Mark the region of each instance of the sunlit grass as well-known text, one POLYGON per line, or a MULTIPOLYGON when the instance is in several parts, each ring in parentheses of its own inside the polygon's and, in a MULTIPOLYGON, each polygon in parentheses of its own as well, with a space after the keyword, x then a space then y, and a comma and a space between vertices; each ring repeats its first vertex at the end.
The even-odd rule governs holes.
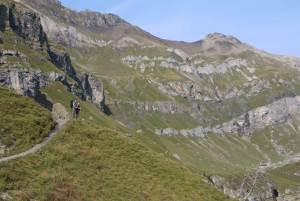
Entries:
POLYGON ((21 95, 17 95, 14 91, 1 87, 0 88, 0 131, 0 144, 5 146, 5 153, 1 156, 6 156, 22 152, 30 148, 34 145, 42 141, 45 136, 49 134, 50 130, 54 127, 56 123, 51 119, 51 113, 33 100, 27 97, 21 95))
POLYGON ((170 161, 162 156, 149 152, 146 148, 121 134, 85 121, 70 121, 64 129, 44 148, 36 153, 25 158, 19 159, 9 162, 0 164, 0 191, 6 192, 16 197, 16 199, 22 198, 44 200, 158 200, 228 200, 223 194, 208 184, 202 181, 202 177, 189 171, 178 163, 170 161))

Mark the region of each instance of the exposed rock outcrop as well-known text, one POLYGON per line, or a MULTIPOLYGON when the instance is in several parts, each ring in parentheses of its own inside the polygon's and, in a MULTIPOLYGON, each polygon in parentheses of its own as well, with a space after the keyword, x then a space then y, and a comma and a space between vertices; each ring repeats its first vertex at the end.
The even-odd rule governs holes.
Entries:
POLYGON ((94 104, 102 111, 104 112, 104 104, 105 100, 104 91, 104 86, 102 81, 88 74, 84 74, 80 79, 81 83, 81 86, 84 91, 89 97, 88 97, 91 101, 94 104))
POLYGON ((41 0, 37 1, 27 0, 20 0, 20 2, 33 9, 42 16, 42 23, 43 27, 49 38, 63 45, 73 47, 90 47, 94 45, 104 46, 108 43, 103 40, 96 40, 76 30, 79 28, 82 30, 87 28, 98 32, 102 34, 105 30, 122 25, 128 25, 128 23, 116 15, 112 14, 102 14, 98 12, 94 12, 89 10, 78 12, 62 6, 59 1, 51 0, 41 0), (59 15, 62 11, 65 15, 59 15), (59 11, 58 12, 57 7, 60 7, 59 11))
POLYGON ((293 115, 300 114, 300 96, 284 98, 280 100, 276 101, 271 104, 265 106, 259 107, 244 114, 228 122, 223 123, 222 125, 218 125, 212 128, 205 128, 200 126, 196 128, 192 129, 184 129, 180 131, 177 131, 170 128, 164 129, 158 129, 154 131, 159 135, 164 134, 173 134, 177 135, 179 133, 185 136, 193 136, 204 137, 204 135, 210 132, 221 134, 229 133, 234 134, 241 136, 250 135, 255 131, 253 130, 259 130, 264 128, 267 126, 276 124, 281 122, 285 122, 289 117, 293 115))
MULTIPOLYGON (((18 93, 36 98, 39 88, 47 85, 49 81, 60 81, 67 86, 69 90, 82 99, 85 100, 84 93, 79 91, 81 90, 87 93, 92 101, 100 110, 104 111, 104 90, 102 81, 91 76, 86 75, 82 76, 78 75, 74 67, 69 56, 63 48, 60 50, 48 44, 48 40, 41 24, 41 20, 38 14, 27 8, 18 4, 7 1, 1 3, 1 18, 0 26, 9 26, 18 37, 14 37, 14 44, 22 45, 41 52, 46 47, 49 59, 55 66, 65 73, 65 75, 53 72, 41 72, 43 71, 33 69, 28 60, 26 54, 13 50, 8 50, 4 49, 0 51, 0 63, 4 64, 0 70, 0 84, 6 87, 15 89, 18 93), (13 64, 7 62, 6 56, 20 57, 28 68, 24 68, 20 62, 16 62, 13 64), (79 84, 69 83, 66 80, 66 75, 68 75, 79 84)), ((52 0, 51 3, 59 3, 59 1, 52 0)))
POLYGON ((66 84, 66 77, 65 75, 53 72, 44 72, 37 70, 31 69, 27 69, 14 66, 16 67, 12 67, 0 70, 0 85, 1 85, 8 88, 13 88, 17 93, 34 98, 35 98, 37 94, 40 87, 45 87, 48 83, 50 81, 60 81, 65 84, 66 84))
POLYGON ((141 102, 135 101, 133 102, 129 102, 134 108, 143 110, 148 111, 158 111, 163 113, 170 114, 183 113, 188 111, 186 107, 175 102, 166 101, 164 102, 159 101, 151 102, 141 102))
POLYGON ((47 34, 47 37, 51 39, 64 46, 73 47, 92 47, 96 45, 103 47, 107 45, 107 42, 103 40, 96 40, 89 37, 79 32, 78 32, 76 28, 72 26, 67 26, 64 24, 60 24, 54 21, 48 17, 43 15, 42 14, 41 22, 44 30, 47 34))
POLYGON ((57 67, 69 76, 76 81, 77 81, 77 75, 76 71, 72 65, 71 60, 68 54, 64 51, 57 50, 57 49, 50 46, 47 49, 48 53, 50 57, 50 61, 57 67))
MULTIPOLYGON (((46 35, 43 31, 43 29, 41 25, 41 21, 39 16, 26 7, 20 6, 9 1, 4 1, 2 4, 3 8, 4 6, 7 8, 2 10, 5 11, 5 17, 3 13, 1 18, 5 20, 5 24, 10 26, 10 27, 13 31, 15 33, 19 36, 24 39, 30 39, 30 42, 24 42, 26 46, 37 51, 41 51, 42 47, 42 46, 46 41, 46 35)), ((14 41, 14 43, 18 43, 18 41, 14 41)))

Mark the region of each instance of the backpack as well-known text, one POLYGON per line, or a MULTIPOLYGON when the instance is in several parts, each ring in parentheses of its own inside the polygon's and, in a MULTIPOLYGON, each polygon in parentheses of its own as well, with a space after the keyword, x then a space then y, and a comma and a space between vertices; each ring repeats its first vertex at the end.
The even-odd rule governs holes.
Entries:
POLYGON ((70 108, 73 108, 73 100, 71 100, 70 103, 70 108))

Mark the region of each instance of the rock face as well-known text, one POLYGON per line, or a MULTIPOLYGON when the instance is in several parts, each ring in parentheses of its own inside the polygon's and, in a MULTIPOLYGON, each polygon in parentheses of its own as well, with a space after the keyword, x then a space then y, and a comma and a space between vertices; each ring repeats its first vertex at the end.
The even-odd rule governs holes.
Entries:
POLYGON ((70 118, 70 114, 69 113, 64 106, 63 106, 59 103, 57 103, 53 105, 52 116, 53 119, 55 120, 64 119, 68 119, 70 118))
POLYGON ((257 108, 242 115, 236 119, 222 125, 220 129, 216 128, 213 128, 212 132, 219 133, 235 133, 239 135, 239 136, 248 135, 252 133, 257 129, 262 129, 270 125, 276 124, 280 122, 284 122, 292 115, 299 114, 300 110, 299 111, 300 103, 300 96, 290 97, 286 98, 276 101, 269 105, 257 108))
MULTIPOLYGON (((82 92, 79 92, 75 84, 69 83, 65 80, 67 75, 77 82, 80 89, 88 94, 92 102, 102 111, 104 111, 104 91, 102 81, 91 76, 85 76, 81 80, 72 64, 69 56, 64 49, 60 50, 50 45, 49 45, 47 37, 41 24, 41 19, 38 14, 27 8, 18 4, 13 3, 9 1, 3 1, 0 6, 1 12, 0 26, 5 27, 4 32, 9 27, 19 37, 15 37, 12 41, 14 45, 20 45, 28 47, 36 51, 43 52, 45 47, 50 61, 65 74, 63 74, 52 72, 43 72, 39 70, 35 70, 30 64, 25 53, 7 49, 0 50, 0 64, 2 64, 0 71, 0 84, 6 87, 15 89, 19 93, 34 98, 37 96, 39 88, 47 85, 49 81, 60 81, 67 86, 69 90, 82 99, 86 99, 82 92), (16 58, 20 57, 27 68, 23 68, 22 64, 19 61, 14 64, 8 63, 7 55, 8 56, 16 58)), ((50 1, 53 3, 58 3, 58 1, 50 1)))
POLYGON ((200 41, 202 46, 202 52, 207 53, 220 53, 234 51, 238 48, 242 48, 242 43, 234 37, 232 36, 228 36, 218 33, 211 33, 213 34, 208 34, 204 40, 200 41))
POLYGON ((175 102, 168 102, 170 101, 163 102, 157 101, 153 103, 151 102, 140 102, 134 101, 136 102, 129 102, 134 108, 143 110, 148 111, 157 111, 168 114, 183 113, 188 111, 186 107, 175 102))
POLYGON ((50 61, 57 67, 69 76, 76 81, 77 79, 77 75, 76 71, 72 65, 71 60, 68 54, 64 51, 60 51, 50 46, 47 49, 48 53, 50 57, 50 61))
POLYGON ((27 47, 29 47, 32 49, 39 51, 41 50, 41 46, 46 42, 46 35, 43 31, 43 29, 41 25, 41 21, 39 16, 38 16, 29 9, 26 8, 6 1, 4 1, 2 5, 3 7, 3 11, 7 11, 2 14, 3 16, 1 17, 3 21, 7 21, 3 24, 9 25, 10 27, 13 31, 15 33, 19 36, 24 39, 30 39, 31 42, 25 42, 27 47))
POLYGON ((1 85, 9 88, 13 88, 17 93, 31 97, 35 97, 39 88, 40 84, 39 83, 39 78, 35 72, 34 70, 29 70, 21 68, 13 68, 9 69, 0 71, 0 83, 1 85))
POLYGON ((300 99, 299 95, 294 97, 289 97, 276 101, 271 104, 261 107, 259 107, 244 114, 228 122, 226 122, 221 125, 216 126, 212 128, 204 128, 200 126, 196 128, 192 129, 184 129, 180 131, 174 130, 169 128, 163 129, 156 129, 155 132, 160 135, 163 134, 172 134, 176 135, 179 133, 185 136, 193 136, 204 137, 204 135, 210 132, 221 134, 229 133, 234 134, 241 136, 251 135, 255 130, 259 130, 265 128, 266 126, 273 125, 278 123, 287 121, 288 118, 293 115, 300 114, 300 99))
POLYGON ((43 16, 41 22, 44 30, 47 34, 48 38, 49 38, 55 41, 64 46, 75 47, 86 47, 86 46, 90 47, 93 45, 100 44, 98 45, 103 46, 107 44, 103 41, 101 41, 93 40, 85 35, 78 32, 76 28, 72 27, 69 27, 63 24, 58 24, 49 18, 50 17, 43 16))
POLYGON ((66 77, 65 75, 53 72, 43 72, 38 70, 30 69, 26 69, 19 67, 9 67, 11 68, 1 69, 0 74, 0 85, 1 85, 8 88, 13 88, 17 93, 34 98, 35 98, 37 94, 40 87, 45 87, 48 83, 50 81, 61 81, 62 83, 66 83, 66 77))
POLYGON ((51 0, 43 0, 35 1, 25 0, 21 0, 21 2, 30 6, 34 8, 34 7, 38 7, 45 13, 49 16, 50 16, 62 21, 66 21, 70 22, 75 25, 78 25, 89 28, 105 28, 110 27, 117 26, 122 23, 126 23, 126 22, 116 15, 112 14, 102 14, 98 12, 94 12, 89 10, 86 10, 81 12, 77 12, 68 8, 62 6, 60 2, 61 1, 51 0), (56 12, 56 9, 50 9, 59 6, 64 14, 65 15, 61 15, 56 12), (36 5, 33 4, 38 4, 36 5))
POLYGON ((104 89, 103 82, 100 80, 95 78, 91 75, 85 74, 84 76, 83 74, 81 81, 81 85, 86 94, 88 94, 89 98, 100 110, 104 112, 104 101, 105 103, 104 89))
POLYGON ((22 3, 32 8, 32 9, 37 8, 36 10, 42 17, 42 25, 44 30, 49 38, 65 46, 74 47, 91 47, 95 45, 98 45, 102 47, 106 46, 107 42, 103 40, 96 40, 84 34, 80 33, 77 29, 89 29, 97 32, 103 34, 106 30, 123 25, 127 26, 129 24, 116 15, 112 14, 102 14, 98 12, 94 12, 87 10, 81 12, 77 12, 68 8, 62 6, 59 1, 47 0, 31 1, 33 0, 21 0, 22 3), (63 12, 65 14, 63 15, 58 14, 56 8, 60 7, 59 12, 63 12))

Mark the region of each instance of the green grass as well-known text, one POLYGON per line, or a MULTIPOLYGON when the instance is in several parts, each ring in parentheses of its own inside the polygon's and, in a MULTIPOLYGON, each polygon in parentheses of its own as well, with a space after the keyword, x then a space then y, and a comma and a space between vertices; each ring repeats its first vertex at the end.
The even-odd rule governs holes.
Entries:
POLYGON ((64 47, 56 42, 50 39, 48 41, 48 45, 49 45, 56 49, 60 51, 64 51, 64 47))
POLYGON ((258 145, 259 149, 264 153, 274 162, 278 162, 284 160, 288 156, 292 154, 298 153, 300 152, 300 148, 298 145, 300 141, 298 131, 299 133, 299 127, 298 123, 300 118, 290 118, 288 123, 280 123, 273 126, 269 126, 262 130, 255 131, 253 135, 250 140, 254 144, 258 145), (275 146, 279 147, 277 150, 275 146))
POLYGON ((42 141, 43 138, 49 134, 50 130, 54 127, 56 123, 52 120, 50 112, 39 105, 33 100, 27 97, 21 95, 17 95, 14 91, 1 87, 0 88, 0 131, 0 144, 5 146, 5 153, 0 156, 7 156, 22 152, 30 148, 34 145, 42 141))
POLYGON ((266 161, 261 154, 257 151, 253 145, 237 136, 226 134, 227 135, 207 134, 204 138, 194 137, 184 137, 180 135, 176 136, 165 136, 160 138, 160 139, 166 147, 170 155, 176 154, 180 156, 182 162, 196 172, 204 172, 208 175, 217 175, 228 178, 234 178, 246 172, 253 165, 257 165, 262 161, 266 161))
POLYGON ((300 171, 300 163, 298 162, 296 163, 289 164, 278 168, 269 170, 267 172, 268 177, 270 178, 275 182, 276 182, 278 190, 279 189, 281 189, 281 193, 284 193, 285 188, 286 189, 297 190, 298 186, 299 187, 300 180, 299 173, 300 175, 299 169, 300 171))
POLYGON ((149 151, 139 144, 134 142, 120 133, 115 132, 84 121, 77 122, 73 120, 67 124, 66 128, 51 140, 49 144, 41 150, 34 154, 24 158, 0 164, 0 191, 7 192, 17 200, 31 199, 44 200, 162 200, 227 200, 227 198, 220 192, 208 184, 202 181, 202 177, 189 171, 178 163, 166 159, 149 151))
MULTIPOLYGON (((82 110, 79 116, 79 121, 90 121, 98 125, 108 128, 126 133, 131 133, 136 141, 141 143, 148 148, 158 153, 162 153, 165 151, 155 144, 150 140, 148 140, 148 137, 144 135, 141 135, 130 129, 123 126, 115 121, 112 117, 108 116, 103 113, 94 105, 88 101, 83 101, 79 100, 82 110)), ((62 104, 67 110, 68 108, 71 115, 71 109, 69 109, 69 104, 70 100, 77 98, 73 94, 67 91, 66 87, 59 82, 54 82, 52 86, 49 86, 40 90, 47 95, 47 97, 53 104, 58 103, 62 104)), ((157 135, 152 133, 152 137, 157 135)))
POLYGON ((148 101, 152 102, 157 101, 166 101, 170 100, 165 94, 158 90, 156 86, 154 85, 149 84, 148 82, 149 81, 144 78, 137 78, 139 79, 134 79, 133 84, 132 95, 137 99, 135 100, 144 101, 148 101))

